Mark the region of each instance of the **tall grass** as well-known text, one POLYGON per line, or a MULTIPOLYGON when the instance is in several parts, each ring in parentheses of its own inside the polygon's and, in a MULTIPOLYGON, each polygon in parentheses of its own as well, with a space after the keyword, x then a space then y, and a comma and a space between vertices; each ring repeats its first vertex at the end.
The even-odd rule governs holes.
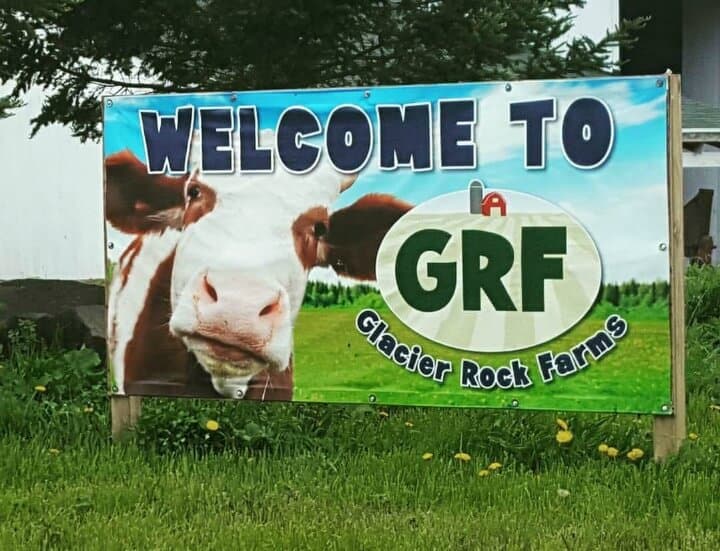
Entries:
POLYGON ((111 444, 104 372, 94 351, 64 351, 38 342, 32 325, 26 324, 14 332, 0 362, 0 548, 224 548, 273 549, 296 548, 362 549, 593 548, 718 548, 720 508, 720 326, 720 277, 716 272, 692 270, 688 277, 688 351, 689 431, 700 436, 686 443, 679 454, 660 466, 651 462, 651 418, 634 416, 404 408, 390 408, 146 399, 140 423, 121 446, 111 444), (557 417, 568 423, 574 439, 565 445, 557 442, 557 417), (631 448, 642 448, 646 456, 634 461, 625 456, 631 448), (615 459, 597 450, 601 443, 618 449, 615 459), (495 461, 503 466, 485 477, 478 474, 495 461), (469 462, 454 458, 459 451, 469 454, 469 462))

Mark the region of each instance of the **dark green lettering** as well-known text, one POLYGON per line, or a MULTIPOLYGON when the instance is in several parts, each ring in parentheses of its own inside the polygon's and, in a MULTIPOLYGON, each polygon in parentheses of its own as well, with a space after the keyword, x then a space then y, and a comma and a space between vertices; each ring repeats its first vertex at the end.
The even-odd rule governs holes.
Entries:
POLYGON ((433 290, 425 290, 418 280, 417 267, 420 256, 427 251, 433 251, 439 254, 443 251, 451 237, 450 233, 435 229, 424 229, 413 234, 403 243, 398 252, 395 265, 395 276, 399 291, 404 300, 414 309, 425 312, 433 312, 439 310, 447 304, 455 293, 456 285, 456 262, 427 262, 427 275, 438 280, 433 290))
POLYGON ((516 309, 501 279, 512 267, 514 259, 514 253, 512 244, 500 235, 480 230, 462 230, 463 285, 463 304, 465 310, 476 311, 481 310, 481 298, 480 291, 483 290, 497 311, 515 311, 516 309), (480 261, 482 257, 486 257, 488 262, 484 269, 480 269, 480 261))
POLYGON ((522 305, 523 311, 532 312, 541 312, 545 310, 544 292, 546 279, 563 279, 563 262, 561 258, 546 258, 545 254, 566 254, 566 227, 522 227, 522 252, 521 256, 522 270, 522 305))

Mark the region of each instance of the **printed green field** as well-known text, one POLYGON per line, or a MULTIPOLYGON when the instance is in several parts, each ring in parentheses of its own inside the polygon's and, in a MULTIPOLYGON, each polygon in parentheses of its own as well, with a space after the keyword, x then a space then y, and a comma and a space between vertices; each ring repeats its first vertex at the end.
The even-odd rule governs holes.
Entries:
POLYGON ((603 319, 592 315, 554 341, 530 349, 507 353, 479 354, 448 348, 424 338, 406 327, 386 308, 377 311, 388 324, 390 332, 402 343, 421 346, 424 353, 452 362, 452 372, 440 383, 399 366, 379 352, 354 326, 359 308, 327 308, 323 309, 305 309, 300 313, 295 330, 295 399, 299 401, 343 403, 366 403, 374 401, 379 404, 504 408, 511 407, 549 410, 666 413, 670 398, 670 350, 669 327, 667 320, 634 319, 632 312, 626 315, 629 331, 608 354, 598 360, 590 358, 589 367, 565 377, 556 376, 548 385, 542 382, 535 355, 549 350, 555 354, 566 351, 591 337, 603 328, 603 319), (494 367, 507 366, 513 358, 529 368, 528 374, 533 383, 531 387, 492 390, 461 388, 461 363, 463 358, 494 367))

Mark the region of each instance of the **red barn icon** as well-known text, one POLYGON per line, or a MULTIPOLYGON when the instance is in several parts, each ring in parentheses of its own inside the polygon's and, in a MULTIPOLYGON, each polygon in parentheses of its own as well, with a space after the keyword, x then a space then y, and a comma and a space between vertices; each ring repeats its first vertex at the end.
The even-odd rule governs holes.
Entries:
POLYGON ((503 196, 497 192, 491 192, 483 198, 481 206, 481 213, 485 216, 490 216, 493 209, 500 209, 500 216, 506 216, 506 202, 503 196))

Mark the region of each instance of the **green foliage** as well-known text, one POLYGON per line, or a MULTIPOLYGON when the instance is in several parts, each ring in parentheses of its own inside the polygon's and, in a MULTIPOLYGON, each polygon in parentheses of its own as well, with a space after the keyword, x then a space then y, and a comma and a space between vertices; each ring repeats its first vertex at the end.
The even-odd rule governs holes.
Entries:
POLYGON ((708 393, 713 400, 720 401, 720 271, 711 266, 689 266, 686 275, 686 292, 687 354, 686 370, 688 374, 688 385, 690 389, 708 393))
POLYGON ((687 268, 686 279, 686 314, 688 326, 700 323, 704 323, 720 316, 720 271, 711 266, 691 266, 687 268))
POLYGON ((331 407, 312 405, 278 404, 251 404, 242 402, 189 400, 180 402, 176 400, 157 399, 147 403, 139 423, 135 429, 136 441, 141 447, 163 453, 182 453, 191 450, 197 453, 217 452, 229 450, 253 452, 303 450, 313 449, 327 433, 330 423, 336 418, 331 407), (207 421, 218 422, 218 430, 208 430, 207 421))
MULTIPOLYGON (((82 413, 94 413, 96 408, 105 408, 105 374, 96 351, 88 349, 62 351, 55 346, 47 347, 37 336, 34 323, 21 320, 17 329, 10 331, 8 336, 9 344, 6 359, 0 358, 0 434, 20 434, 29 435, 51 422, 66 422, 70 419, 80 418, 82 413)), ((69 426, 77 426, 73 421, 69 426)))
POLYGON ((18 99, 19 98, 4 96, 0 96, 0 120, 9 117, 13 115, 12 111, 22 106, 23 102, 18 99))
POLYGON ((204 0, 127 0, 118 4, 101 0, 45 0, 0 7, 0 82, 14 80, 13 97, 21 97, 34 83, 46 88, 48 96, 39 115, 33 121, 33 132, 54 122, 69 125, 76 137, 96 139, 100 136, 100 100, 102 95, 152 91, 159 92, 210 91, 424 83, 566 77, 604 73, 616 68, 608 54, 613 46, 632 44, 631 33, 645 24, 643 20, 626 21, 597 42, 583 36, 569 41, 563 38, 573 24, 568 8, 584 5, 584 0, 436 0, 328 2, 324 0, 204 0))

